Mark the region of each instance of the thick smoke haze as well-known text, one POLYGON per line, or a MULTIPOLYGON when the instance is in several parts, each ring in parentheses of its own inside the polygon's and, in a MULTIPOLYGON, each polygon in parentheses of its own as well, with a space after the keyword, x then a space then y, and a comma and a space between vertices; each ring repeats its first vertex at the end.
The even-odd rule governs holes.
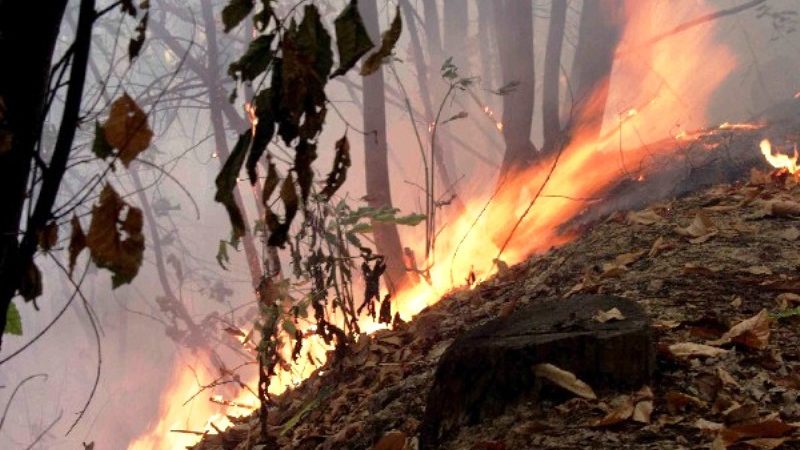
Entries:
MULTIPOLYGON (((112 291, 109 274, 79 260, 75 281, 85 274, 79 297, 69 279, 45 256, 37 260, 44 274, 45 292, 35 306, 15 299, 22 316, 23 336, 6 336, 0 359, 5 361, 45 329, 43 336, 0 366, 0 407, 7 405, 16 387, 27 378, 37 374, 18 389, 0 430, 0 449, 76 449, 93 440, 98 450, 127 448, 159 418, 162 395, 177 367, 194 367, 200 384, 212 381, 205 375, 218 372, 207 352, 214 349, 229 368, 244 361, 233 337, 220 330, 228 326, 252 328, 254 305, 250 274, 243 250, 228 248, 227 271, 217 261, 220 241, 228 239, 231 227, 223 207, 214 201, 214 180, 220 168, 219 138, 231 149, 239 132, 249 127, 244 111, 247 89, 222 113, 228 123, 235 112, 239 125, 215 136, 208 108, 224 108, 219 104, 209 105, 209 83, 214 96, 226 99, 234 86, 226 67, 242 54, 250 37, 247 25, 225 35, 219 18, 224 0, 166 0, 152 3, 146 44, 139 61, 129 66, 125 46, 134 26, 111 13, 96 29, 84 110, 96 113, 125 90, 149 112, 156 139, 144 158, 148 163, 133 163, 131 171, 117 170, 110 178, 134 205, 147 200, 156 223, 145 221, 147 244, 143 268, 133 283, 112 291), (100 362, 100 378, 90 406, 76 427, 65 436, 90 394, 100 362), (169 288, 186 309, 178 312, 159 300, 169 288), (206 71, 213 38, 219 63, 214 70, 206 71), (209 9, 213 14, 213 33, 206 27, 209 9), (98 323, 100 354, 92 324, 94 319, 98 323)), ((424 24, 406 23, 391 68, 385 65, 390 180, 394 205, 405 213, 422 212, 424 171, 414 127, 427 145, 430 137, 419 80, 423 81, 436 109, 448 88, 439 75, 441 64, 450 56, 463 76, 477 77, 471 93, 461 91, 443 105, 442 119, 466 112, 468 117, 440 125, 441 147, 459 202, 490 196, 503 161, 505 145, 501 132, 503 97, 492 93, 504 85, 497 48, 496 24, 490 0, 438 0, 442 49, 432 52, 424 24), (419 74, 414 63, 414 37, 423 41, 427 73, 419 74), (406 91, 415 114, 412 125, 402 94, 406 91)), ((721 123, 746 121, 800 91, 800 41, 791 23, 749 10, 697 26, 712 31, 713 41, 729 54, 731 65, 706 105, 693 102, 692 93, 675 93, 681 106, 650 135, 665 139, 679 132, 721 123)), ((323 180, 333 162, 335 142, 346 133, 351 143, 352 166, 338 195, 358 205, 365 195, 361 79, 356 72, 330 82, 326 128, 318 142, 317 180, 323 180)), ((533 1, 534 113, 530 138, 538 147, 542 141, 542 77, 551 1, 533 1)), ((651 36, 687 20, 741 4, 746 0, 684 1, 676 18, 661 21, 674 2, 649 0, 651 36)), ((572 0, 567 10, 560 100, 566 121, 570 107, 569 84, 583 1, 572 0)), ((638 104, 630 104, 639 94, 636 81, 614 68, 604 122, 607 129, 638 104)), ((78 3, 71 1, 56 54, 63 54, 73 37, 78 3)), ((95 168, 88 162, 83 173, 65 181, 64 201, 89 180, 95 168)), ((347 1, 317 1, 329 30, 333 31, 333 20, 347 1)), ((662 57, 675 63, 674 71, 697 50, 688 45, 662 57)), ((380 28, 386 29, 394 15, 396 2, 379 2, 380 28)), ((399 227, 403 243, 424 241, 423 227, 399 227)), ((87 155, 93 138, 92 116, 76 141, 87 155)), ((770 11, 800 11, 796 0, 769 0, 770 11)), ((291 158, 291 148, 270 147, 280 168, 291 158)), ((243 198, 252 223, 259 211, 252 195, 243 198)), ((410 0, 421 21, 432 2, 410 0)), ((281 0, 279 10, 285 15, 296 2, 281 0)), ((66 252, 65 230, 56 252, 66 252)), ((620 47, 636 44, 623 40, 620 47)), ((193 414, 189 403, 184 415, 193 414)), ((51 115, 58 117, 58 103, 51 115)))

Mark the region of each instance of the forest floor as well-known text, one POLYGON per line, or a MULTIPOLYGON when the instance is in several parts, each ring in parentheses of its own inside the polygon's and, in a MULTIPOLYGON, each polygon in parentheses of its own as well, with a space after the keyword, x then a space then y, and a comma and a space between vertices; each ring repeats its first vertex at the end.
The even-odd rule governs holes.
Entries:
MULTIPOLYGON (((800 248, 800 184, 795 177, 753 171, 749 181, 723 185, 676 200, 659 203, 641 211, 617 212, 587 228, 578 240, 512 267, 475 286, 454 291, 418 315, 412 322, 362 338, 347 357, 331 363, 296 389, 279 397, 270 412, 271 431, 284 449, 413 449, 438 360, 455 337, 468 329, 533 302, 580 293, 606 293, 637 301, 650 315, 658 346, 656 375, 652 384, 636 392, 599 392, 596 401, 572 396, 533 403, 524 399, 508 407, 503 415, 474 426, 464 427, 441 448, 475 450, 619 448, 651 449, 800 448, 800 248)), ((208 435, 195 450, 253 449, 258 423, 253 415, 221 435, 208 435)))

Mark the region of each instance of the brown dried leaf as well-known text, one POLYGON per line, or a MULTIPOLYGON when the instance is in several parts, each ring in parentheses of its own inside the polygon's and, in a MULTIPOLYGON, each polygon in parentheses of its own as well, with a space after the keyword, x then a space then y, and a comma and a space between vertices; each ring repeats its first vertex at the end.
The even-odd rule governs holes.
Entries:
POLYGON ((71 220, 71 234, 68 253, 69 255, 69 274, 72 275, 77 258, 81 252, 86 246, 86 237, 82 229, 81 224, 76 215, 71 220))
POLYGON ((788 241, 794 241, 800 238, 800 230, 796 227, 789 227, 780 231, 777 235, 781 238, 788 241))
POLYGON ((663 217, 651 209, 639 211, 632 211, 627 214, 626 220, 631 224, 650 225, 654 224, 658 222, 663 221, 663 217))
POLYGON ((633 412, 632 419, 637 422, 648 424, 651 422, 651 417, 654 407, 652 400, 645 400, 637 403, 635 407, 633 412))
POLYGON ((729 351, 727 350, 707 345, 688 342, 678 343, 670 345, 668 348, 672 355, 678 357, 692 357, 696 356, 711 357, 721 356, 729 351))
POLYGON ((372 448, 372 450, 403 450, 405 449, 407 438, 404 432, 398 431, 390 431, 383 436, 372 448))
POLYGON ((678 234, 695 239, 689 240, 693 243, 703 243, 718 232, 716 225, 711 220, 704 212, 698 211, 690 225, 686 227, 679 227, 675 230, 678 234))
POLYGON ((127 168, 131 161, 135 159, 137 155, 146 149, 150 144, 153 134, 147 122, 147 116, 130 96, 126 93, 112 103, 108 119, 103 126, 106 141, 119 151, 119 159, 127 168))
POLYGON ((699 407, 704 407, 707 403, 696 397, 677 391, 669 391, 665 396, 668 411, 673 415, 685 410, 690 406, 699 407))
POLYGON ((594 422, 591 426, 600 427, 612 426, 627 420, 634 414, 634 403, 631 397, 626 395, 623 395, 616 399, 616 406, 604 417, 594 422))
POLYGON ((597 311, 592 319, 600 323, 604 323, 609 321, 616 320, 620 321, 625 320, 625 317, 617 307, 604 311, 597 311))
POLYGON ((534 365, 533 370, 534 374, 538 377, 544 378, 565 389, 581 397, 594 400, 597 396, 589 385, 579 379, 572 373, 559 368, 557 366, 547 363, 534 365))
POLYGON ((727 428, 721 431, 721 435, 727 445, 729 445, 744 439, 753 438, 781 438, 795 429, 778 418, 771 418, 759 422, 742 424, 727 428))
POLYGON ((699 418, 694 424, 695 427, 702 431, 706 432, 715 433, 720 431, 724 428, 724 424, 710 421, 702 418, 699 418))
POLYGON ((765 348, 768 344, 771 331, 770 327, 772 322, 766 309, 762 309, 758 314, 739 323, 730 328, 720 339, 709 343, 715 345, 730 342, 734 342, 750 348, 759 349, 765 348))

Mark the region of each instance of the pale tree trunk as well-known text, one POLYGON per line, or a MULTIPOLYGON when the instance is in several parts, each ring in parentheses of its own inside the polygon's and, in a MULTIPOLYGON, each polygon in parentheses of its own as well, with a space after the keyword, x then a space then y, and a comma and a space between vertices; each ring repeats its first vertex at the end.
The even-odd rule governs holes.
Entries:
POLYGON ((491 2, 483 0, 475 0, 478 11, 478 15, 477 20, 478 24, 479 54, 481 64, 482 84, 489 87, 496 87, 497 69, 496 55, 493 49, 496 49, 496 43, 495 34, 493 26, 494 22, 494 9, 491 2))
POLYGON ((543 80, 542 101, 543 144, 542 153, 548 153, 554 150, 561 133, 560 113, 559 109, 560 99, 560 75, 561 57, 567 9, 568 5, 567 0, 552 0, 551 13, 545 55, 543 80))
MULTIPOLYGON (((369 206, 373 208, 391 207, 392 203, 388 165, 388 149, 386 131, 386 113, 383 68, 370 75, 363 78, 363 114, 365 165, 367 200, 369 206)), ((385 257, 387 267, 385 278, 390 291, 394 292, 406 283, 407 275, 403 257, 402 247, 396 224, 373 222, 373 233, 378 253, 385 257)), ((362 0, 359 4, 359 10, 372 40, 379 43, 380 35, 376 0, 362 0)))
POLYGON ((459 69, 460 73, 466 76, 470 74, 470 69, 467 51, 468 11, 468 4, 463 0, 444 0, 443 17, 443 49, 445 58, 452 57, 454 63, 459 69))
POLYGON ((576 103, 573 119, 568 126, 568 133, 574 133, 576 125, 580 127, 582 139, 595 139, 600 135, 608 94, 609 80, 616 50, 623 28, 623 0, 606 0, 588 1, 584 0, 581 14, 578 40, 571 75, 571 82, 574 88, 576 103))
POLYGON ((537 159, 537 152, 530 138, 533 116, 535 75, 534 71, 533 14, 531 1, 509 0, 498 0, 495 4, 496 33, 503 85, 513 82, 517 83, 516 89, 503 97, 503 135, 506 145, 506 149, 501 172, 503 174, 528 167, 537 159))

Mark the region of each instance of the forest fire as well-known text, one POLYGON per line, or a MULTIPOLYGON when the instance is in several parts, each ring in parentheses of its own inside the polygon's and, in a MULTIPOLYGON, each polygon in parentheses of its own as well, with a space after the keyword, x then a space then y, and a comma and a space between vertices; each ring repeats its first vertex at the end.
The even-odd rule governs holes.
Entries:
MULTIPOLYGON (((590 198, 610 183, 634 171, 633 179, 644 180, 652 154, 644 144, 669 136, 677 120, 696 129, 706 125, 702 113, 713 91, 736 64, 727 48, 712 42, 713 28, 707 25, 689 30, 654 44, 648 51, 632 52, 618 59, 611 80, 593 93, 568 146, 555 155, 544 159, 530 169, 509 175, 500 181, 496 193, 486 192, 482 197, 467 199, 462 214, 446 219, 447 226, 438 237, 430 273, 430 283, 424 281, 404 289, 395 296, 393 308, 407 321, 424 308, 438 301, 443 294, 459 287, 466 274, 474 273, 479 281, 495 273, 501 264, 515 264, 534 254, 569 241, 573 236, 560 234, 556 228, 583 210, 586 204, 578 199, 590 198), (607 96, 609 105, 623 105, 617 114, 594 106, 607 96), (599 117, 604 118, 605 127, 599 136, 587 124, 599 117), (523 217, 516 226, 509 218, 523 217)), ((164 392, 159 420, 129 449, 180 448, 197 442, 204 433, 214 434, 230 425, 229 416, 246 415, 257 400, 249 390, 243 389, 231 400, 214 391, 213 402, 206 395, 198 397, 186 408, 180 406, 199 390, 197 385, 215 377, 208 370, 195 376, 189 368, 179 365, 164 392)), ((325 362, 327 348, 316 336, 305 340, 299 364, 279 372, 270 389, 276 394, 308 377, 317 368, 308 361, 325 362)), ((651 23, 662 23, 638 7, 640 1, 627 1, 628 20, 622 43, 642 42, 652 35, 651 23)), ((773 155, 768 140, 760 146, 765 157, 776 167, 784 167, 794 173, 798 156, 773 155)), ((680 22, 683 4, 668 3, 656 8, 664 23, 680 22)), ((384 327, 365 317, 360 325, 365 331, 384 327)), ((501 132, 504 124, 496 120, 494 112, 487 106, 482 109, 501 132)), ((750 124, 723 124, 720 129, 752 129, 750 124)), ((679 140, 688 136, 682 128, 674 137, 679 140)), ((254 386, 254 380, 243 381, 243 385, 254 386)), ((253 124, 255 115, 248 109, 248 115, 253 124)), ((432 131, 436 124, 430 123, 427 131, 432 131)), ((424 254, 424 249, 416 249, 416 254, 424 254)))

